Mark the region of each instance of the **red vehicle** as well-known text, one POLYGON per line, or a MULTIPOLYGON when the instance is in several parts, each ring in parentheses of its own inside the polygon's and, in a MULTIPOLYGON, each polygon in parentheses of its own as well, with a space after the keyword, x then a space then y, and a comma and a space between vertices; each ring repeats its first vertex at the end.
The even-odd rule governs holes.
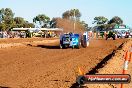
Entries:
POLYGON ((130 32, 126 32, 125 35, 126 33, 125 38, 129 38, 130 34, 130 32))

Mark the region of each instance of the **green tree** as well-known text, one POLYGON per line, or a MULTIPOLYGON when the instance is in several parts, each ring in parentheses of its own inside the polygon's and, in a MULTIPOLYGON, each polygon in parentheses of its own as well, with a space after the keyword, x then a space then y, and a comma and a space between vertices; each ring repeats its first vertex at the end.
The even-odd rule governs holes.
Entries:
POLYGON ((75 15, 76 20, 80 20, 81 14, 79 10, 80 9, 72 9, 70 10, 71 14, 71 17, 74 17, 75 15))
POLYGON ((85 28, 83 29, 88 30, 89 29, 88 25, 85 21, 81 21, 80 24, 85 28))
POLYGON ((29 27, 33 28, 36 26, 32 23, 27 22, 29 21, 24 21, 23 26, 25 28, 31 28, 29 27))
POLYGON ((34 28, 36 26, 32 23, 28 23, 28 27, 34 28))
POLYGON ((3 19, 5 24, 12 24, 13 22, 13 20, 14 14, 10 8, 6 8, 4 11, 3 15, 3 19))
POLYGON ((20 17, 15 17, 14 19, 14 14, 12 10, 9 8, 4 8, 6 9, 3 8, 1 9, 0 10, 0 30, 9 30, 15 27, 17 28, 22 27, 27 27, 27 28, 31 27, 35 27, 33 23, 29 23, 28 21, 24 20, 24 18, 20 17))
POLYGON ((49 24, 50 26, 50 28, 56 28, 57 27, 56 23, 57 25, 57 18, 52 18, 52 19, 49 24))
POLYGON ((2 26, 5 25, 4 27, 6 31, 7 30, 11 29, 12 24, 13 26, 14 20, 13 21, 14 14, 10 8, 5 8, 7 9, 2 8, 0 11, 0 23, 3 23, 1 24, 2 26))
POLYGON ((62 15, 62 18, 67 19, 74 20, 74 15, 76 19, 76 20, 80 20, 81 14, 79 10, 80 9, 73 9, 65 11, 62 15))
POLYGON ((4 9, 3 7, 0 11, 0 23, 4 22, 3 21, 4 9))
POLYGON ((70 19, 70 17, 71 15, 69 10, 67 11, 62 14, 62 18, 66 19, 70 19))
POLYGON ((14 20, 14 27, 19 28, 19 27, 23 27, 24 22, 25 22, 24 18, 20 17, 15 17, 14 20))
POLYGON ((106 26, 106 24, 108 20, 106 17, 102 16, 97 16, 99 17, 95 17, 94 20, 93 24, 97 23, 95 24, 98 24, 96 26, 98 30, 106 30, 108 26, 107 24, 106 26))
POLYGON ((105 24, 108 20, 106 17, 102 16, 99 16, 94 18, 94 23, 98 24, 96 25, 101 25, 105 24))
POLYGON ((0 31, 5 31, 6 27, 7 26, 3 23, 0 23, 0 31))
POLYGON ((14 19, 14 23, 13 27, 20 28, 21 27, 28 28, 32 27, 30 28, 34 28, 36 26, 32 23, 27 22, 29 21, 24 20, 24 18, 20 17, 15 17, 14 19))
POLYGON ((33 21, 34 23, 39 22, 39 23, 41 26, 41 27, 45 25, 46 23, 47 25, 50 20, 50 18, 44 14, 40 14, 38 15, 37 16, 33 18, 33 21))
POLYGON ((24 22, 24 18, 20 17, 15 17, 14 20, 16 24, 23 24, 24 22))
POLYGON ((119 17, 118 16, 114 16, 108 23, 109 24, 115 23, 116 24, 123 24, 123 20, 119 17))

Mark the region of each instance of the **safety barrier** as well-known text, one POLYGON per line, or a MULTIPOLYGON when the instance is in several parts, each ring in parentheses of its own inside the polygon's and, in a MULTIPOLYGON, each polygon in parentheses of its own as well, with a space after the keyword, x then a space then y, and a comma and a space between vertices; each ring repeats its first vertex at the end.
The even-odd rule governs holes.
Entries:
MULTIPOLYGON (((132 57, 132 46, 129 51, 128 49, 125 53, 124 58, 125 59, 124 63, 123 70, 122 74, 128 74, 128 66, 131 61, 132 57)), ((125 88, 123 83, 122 85, 121 83, 121 87, 119 88, 125 88)))

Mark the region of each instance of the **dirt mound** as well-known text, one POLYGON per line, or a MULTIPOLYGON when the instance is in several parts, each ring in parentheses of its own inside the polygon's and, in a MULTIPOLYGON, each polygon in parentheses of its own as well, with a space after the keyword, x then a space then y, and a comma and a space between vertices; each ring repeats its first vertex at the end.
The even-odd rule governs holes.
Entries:
MULTIPOLYGON (((74 29, 74 21, 69 20, 60 18, 56 18, 56 23, 57 21, 56 27, 61 28, 65 29, 64 30, 64 32, 73 32, 74 29)), ((83 25, 82 25, 78 22, 76 22, 75 27, 75 31, 74 32, 76 33, 80 33, 84 32, 84 28, 83 25)))

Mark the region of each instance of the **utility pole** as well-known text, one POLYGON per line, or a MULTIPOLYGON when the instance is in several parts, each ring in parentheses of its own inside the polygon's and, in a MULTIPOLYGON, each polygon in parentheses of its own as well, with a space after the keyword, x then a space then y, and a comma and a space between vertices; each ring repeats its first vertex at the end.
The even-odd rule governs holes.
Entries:
POLYGON ((0 23, 2 23, 2 14, 0 14, 0 23))
POLYGON ((73 34, 75 32, 75 28, 76 24, 75 21, 76 23, 75 12, 75 8, 74 10, 74 27, 73 34))

